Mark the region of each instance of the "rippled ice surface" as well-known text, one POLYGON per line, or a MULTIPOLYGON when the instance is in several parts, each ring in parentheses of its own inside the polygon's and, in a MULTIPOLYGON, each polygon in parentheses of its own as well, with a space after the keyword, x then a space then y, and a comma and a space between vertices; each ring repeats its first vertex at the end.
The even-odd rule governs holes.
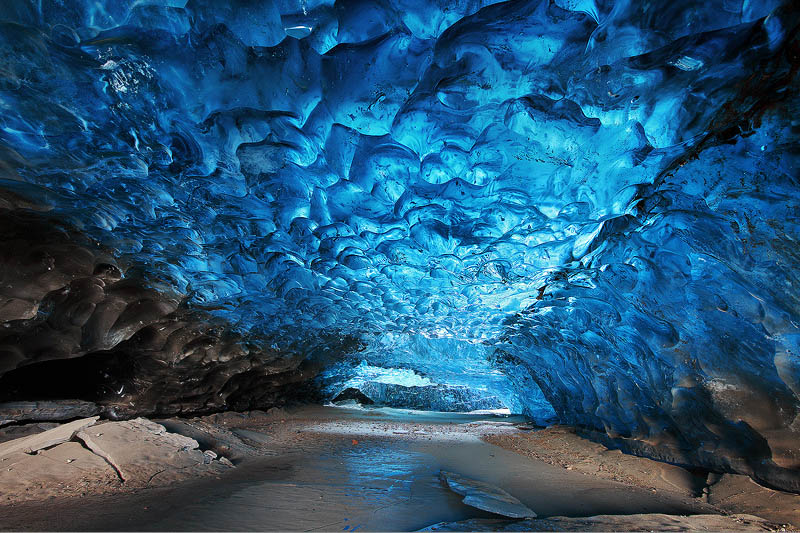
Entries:
POLYGON ((562 419, 619 435, 658 440, 711 458, 738 453, 754 469, 797 468, 795 422, 800 411, 800 312, 798 175, 797 8, 792 0, 634 1, 589 0, 435 1, 286 0, 263 2, 196 0, 45 0, 3 2, 0 8, 0 153, 3 184, 115 249, 120 260, 158 285, 185 293, 188 305, 215 313, 245 332, 286 345, 324 333, 358 335, 371 352, 380 352, 383 334, 454 339, 487 351, 441 361, 453 376, 483 358, 508 376, 496 389, 516 397, 522 411, 533 414, 544 398, 562 419))

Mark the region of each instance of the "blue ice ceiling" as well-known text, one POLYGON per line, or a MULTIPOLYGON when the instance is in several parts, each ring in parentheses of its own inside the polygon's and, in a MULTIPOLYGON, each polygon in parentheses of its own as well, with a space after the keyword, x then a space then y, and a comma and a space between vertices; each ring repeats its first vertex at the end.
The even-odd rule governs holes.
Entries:
POLYGON ((274 330, 282 326, 422 332, 432 335, 494 339, 508 317, 534 303, 551 272, 588 261, 611 227, 620 225, 636 207, 637 185, 653 183, 661 171, 700 139, 720 106, 735 95, 735 80, 749 76, 751 65, 785 38, 778 22, 763 37, 762 50, 724 52, 748 27, 735 26, 767 15, 773 6, 762 2, 706 9, 616 4, 601 9, 589 3, 509 2, 484 7, 480 2, 343 2, 87 1, 5 2, 2 18, 26 24, 5 30, 2 142, 21 159, 16 169, 22 181, 48 188, 49 204, 123 255, 170 281, 195 304, 211 307, 247 328, 274 330), (699 37, 697 33, 731 26, 729 30, 699 37))
POLYGON ((552 1, 406 0, 389 1, 15 0, 0 5, 0 146, 5 187, 43 204, 117 252, 119 261, 186 295, 190 306, 209 310, 253 335, 296 337, 324 331, 362 336, 369 347, 365 359, 386 357, 382 337, 407 336, 398 355, 421 339, 447 339, 487 348, 468 357, 507 376, 497 389, 524 398, 543 394, 563 420, 618 435, 649 439, 681 451, 700 441, 710 455, 734 440, 771 469, 800 466, 795 445, 800 388, 798 270, 798 13, 792 1, 764 0, 663 1, 557 0, 552 1))

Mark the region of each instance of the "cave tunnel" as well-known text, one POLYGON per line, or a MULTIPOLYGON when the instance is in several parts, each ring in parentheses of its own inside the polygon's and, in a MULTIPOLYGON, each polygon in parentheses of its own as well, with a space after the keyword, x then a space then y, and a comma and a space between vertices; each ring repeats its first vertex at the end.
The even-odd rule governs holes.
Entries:
MULTIPOLYGON (((800 527, 800 8, 794 0, 3 0, 0 7, 0 490, 7 529, 357 529, 405 529, 441 522, 440 530, 589 529, 586 522, 525 523, 496 520, 534 520, 481 507, 471 515, 457 494, 479 490, 471 478, 521 493, 538 480, 521 467, 508 479, 478 469, 487 439, 528 442, 536 459, 545 456, 545 436, 599 449, 622 465, 635 460, 680 470, 692 482, 691 501, 668 516, 732 511, 800 527), (119 492, 85 493, 86 501, 124 492, 146 468, 122 466, 122 454, 99 452, 104 426, 193 440, 181 449, 209 469, 224 461, 243 476, 246 452, 268 446, 280 457, 283 434, 321 437, 296 421, 317 412, 324 428, 349 427, 341 452, 365 469, 414 463, 427 490, 445 492, 451 514, 433 515, 407 509, 375 523, 329 513, 319 524, 294 515, 283 522, 180 522, 163 509, 158 522, 82 522, 71 492, 46 492, 69 476, 48 470, 51 481, 14 473, 12 463, 75 449, 113 469, 119 492), (409 439, 435 428, 492 426, 503 435, 451 441, 452 455, 423 460, 409 439), (719 486, 735 485, 780 501, 774 512, 724 505, 719 486), (94 423, 47 447, 7 447, 88 418, 94 423), (63 503, 65 521, 46 525, 33 517, 46 497, 63 503), (235 446, 199 431, 211 423, 237 425, 235 446), (377 420, 396 429, 383 436, 358 433, 377 420), (464 472, 425 475, 455 468, 459 454, 467 458, 464 472), (261 434, 240 420, 267 420, 261 434), (379 456, 366 452, 380 436, 379 456)), ((635 515, 601 506, 582 511, 521 498, 542 516, 635 515)), ((602 523, 606 529, 669 528, 640 520, 602 523)), ((555 453, 544 458, 571 474, 579 460, 555 453)), ((273 479, 281 476, 264 466, 248 470, 273 479)))

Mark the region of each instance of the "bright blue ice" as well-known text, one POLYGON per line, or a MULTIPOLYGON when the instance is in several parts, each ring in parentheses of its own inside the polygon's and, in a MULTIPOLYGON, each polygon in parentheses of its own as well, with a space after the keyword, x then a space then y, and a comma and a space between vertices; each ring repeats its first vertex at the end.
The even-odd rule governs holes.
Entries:
POLYGON ((342 384, 347 387, 355 387, 367 381, 390 384, 400 385, 406 387, 423 387, 437 384, 426 377, 411 369, 399 368, 387 368, 370 365, 363 359, 360 364, 354 370, 354 376, 342 384))
POLYGON ((389 384, 403 386, 411 404, 418 403, 417 395, 436 396, 427 391, 413 389, 433 386, 457 389, 469 389, 473 409, 463 409, 469 402, 461 402, 459 408, 445 405, 442 401, 431 402, 430 408, 441 410, 509 409, 513 413, 525 413, 539 421, 550 420, 554 415, 553 409, 535 384, 521 395, 510 378, 491 364, 494 348, 490 345, 465 342, 450 338, 427 338, 421 335, 395 334, 388 333, 376 336, 364 349, 346 360, 333 365, 322 375, 319 381, 327 397, 332 398, 347 388, 355 388, 364 391, 376 404, 386 404, 390 400, 393 406, 404 407, 402 399, 387 399, 375 384, 389 384), (496 399, 496 404, 488 408, 490 398, 496 399))
POLYGON ((231 1, 199 0, 12 0, 0 4, 0 152, 5 186, 37 200, 117 252, 121 263, 146 273, 152 284, 186 294, 190 306, 209 310, 248 334, 286 342, 332 333, 362 337, 368 348, 342 363, 342 382, 361 359, 376 367, 410 369, 437 382, 487 387, 532 414, 546 397, 562 419, 622 434, 648 435, 666 431, 700 440, 747 427, 763 435, 790 425, 798 413, 800 321, 797 97, 795 71, 797 13, 776 0, 640 1, 322 0, 231 1))

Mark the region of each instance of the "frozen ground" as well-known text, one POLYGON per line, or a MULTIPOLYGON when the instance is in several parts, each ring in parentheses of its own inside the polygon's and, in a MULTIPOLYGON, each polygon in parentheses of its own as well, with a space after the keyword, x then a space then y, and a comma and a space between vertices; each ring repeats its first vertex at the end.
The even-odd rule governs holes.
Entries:
MULTIPOLYGON (((42 494, 43 499, 0 506, 0 530, 324 530, 328 531, 415 530, 443 522, 500 518, 461 503, 462 497, 448 490, 438 478, 442 469, 501 487, 543 518, 606 515, 645 515, 621 522, 642 529, 660 529, 666 515, 723 514, 736 509, 721 509, 694 495, 695 488, 678 469, 627 455, 625 461, 566 430, 532 430, 521 418, 468 414, 421 413, 384 409, 360 410, 317 407, 297 410, 246 414, 228 413, 195 419, 158 421, 172 431, 178 431, 199 441, 201 450, 211 449, 233 459, 236 468, 199 479, 189 468, 186 479, 172 485, 132 490, 122 484, 85 494, 42 494), (582 454, 583 465, 594 464, 596 469, 576 468, 551 460, 559 446, 574 448, 582 454), (675 470, 668 483, 643 483, 647 470, 675 470), (545 437, 536 446, 550 451, 546 458, 523 452, 537 434, 545 437), (626 474, 615 479, 599 474, 609 463, 617 463, 626 474)), ((693 524, 670 517, 669 524, 693 524)), ((7 494, 14 488, 6 483, 0 492, 7 494)))

